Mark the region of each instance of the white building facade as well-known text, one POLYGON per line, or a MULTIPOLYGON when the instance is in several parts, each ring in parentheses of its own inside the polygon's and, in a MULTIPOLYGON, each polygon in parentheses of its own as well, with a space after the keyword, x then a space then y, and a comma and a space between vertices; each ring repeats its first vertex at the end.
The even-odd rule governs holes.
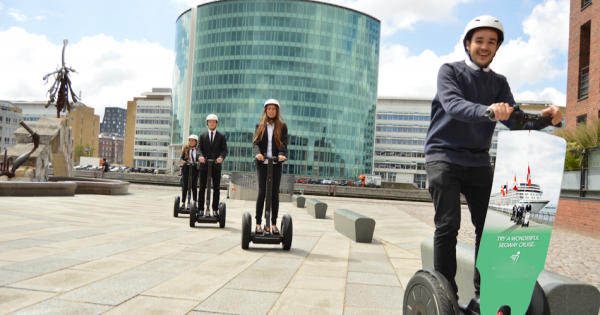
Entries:
POLYGON ((171 88, 153 88, 151 92, 147 92, 142 94, 146 98, 136 98, 135 128, 134 147, 134 167, 139 168, 153 168, 166 170, 168 167, 168 151, 170 140, 170 136, 172 113, 172 107, 171 88))
POLYGON ((12 147, 16 145, 16 140, 14 136, 14 131, 21 127, 19 123, 22 118, 22 114, 15 110, 15 106, 11 102, 7 101, 0 101, 0 160, 3 160, 4 152, 8 147, 12 147))
MULTIPOLYGON (((422 189, 428 188, 425 167, 424 145, 430 121, 432 99, 416 98, 379 97, 377 103, 375 126, 375 135, 373 169, 373 175, 381 175, 383 182, 411 183, 422 189)), ((537 114, 552 104, 551 102, 539 101, 516 101, 526 112, 537 114)), ((497 136, 499 131, 508 130, 503 124, 498 123, 495 130, 490 149, 491 163, 495 162, 497 146, 497 136)), ((546 128, 541 131, 553 134, 553 128, 546 128)))

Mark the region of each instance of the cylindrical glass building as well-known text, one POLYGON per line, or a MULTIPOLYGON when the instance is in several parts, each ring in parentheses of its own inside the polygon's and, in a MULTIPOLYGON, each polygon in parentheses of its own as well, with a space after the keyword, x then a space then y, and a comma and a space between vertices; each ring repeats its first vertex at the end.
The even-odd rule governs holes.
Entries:
POLYGON ((176 56, 173 84, 173 115, 172 145, 182 144, 189 134, 198 134, 206 131, 205 118, 211 112, 219 116, 219 130, 227 135, 229 153, 224 165, 224 171, 250 171, 254 169, 251 141, 266 99, 275 98, 280 102, 283 117, 288 125, 290 140, 288 151, 289 162, 284 164, 283 174, 310 176, 355 178, 361 174, 371 174, 372 168, 375 112, 376 107, 379 54, 380 22, 372 17, 347 8, 319 2, 299 0, 225 0, 206 3, 183 13, 177 21, 175 52, 176 56))

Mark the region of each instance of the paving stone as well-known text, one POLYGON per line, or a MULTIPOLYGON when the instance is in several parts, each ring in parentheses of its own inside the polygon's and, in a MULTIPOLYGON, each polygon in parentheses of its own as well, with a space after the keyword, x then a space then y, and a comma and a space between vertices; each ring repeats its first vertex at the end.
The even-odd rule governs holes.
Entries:
POLYGON ((48 273, 80 264, 86 262, 82 260, 63 258, 51 256, 36 259, 7 265, 0 267, 0 269, 7 270, 27 272, 44 273, 48 273))
POLYGON ((52 293, 35 291, 18 289, 8 288, 0 288, 0 312, 6 314, 39 302, 53 297, 57 293, 52 293))
POLYGON ((135 270, 139 270, 157 272, 161 272, 178 274, 196 266, 202 262, 198 261, 188 261, 184 260, 164 259, 159 259, 152 261, 135 268, 135 270))
MULTIPOLYGON (((42 273, 34 272, 24 272, 9 270, 0 270, 0 286, 4 286, 13 283, 21 281, 27 279, 35 277, 41 274, 42 273)), ((15 262, 11 262, 12 265, 15 262)))
POLYGON ((229 289, 225 288, 218 291, 199 305, 195 310, 200 311, 217 312, 221 312, 229 314, 254 314, 258 315, 267 314, 275 302, 279 297, 279 293, 260 292, 241 290, 229 289))
POLYGON ((400 286, 400 283, 396 275, 381 274, 373 273, 352 272, 348 272, 347 283, 360 284, 378 285, 389 286, 400 286))
POLYGON ((188 248, 185 250, 190 251, 208 253, 219 254, 224 252, 236 246, 239 246, 241 242, 241 238, 239 235, 231 236, 228 235, 224 236, 218 237, 188 248))
POLYGON ((169 273, 150 272, 144 271, 130 270, 67 293, 60 296, 59 299, 64 300, 76 301, 112 305, 117 305, 175 276, 169 273))
POLYGON ((391 309, 401 309, 403 301, 403 290, 399 287, 382 286, 376 285, 354 284, 348 283, 346 290, 346 301, 345 305, 352 306, 391 309))
POLYGON ((4 227, 0 230, 0 234, 10 233, 15 232, 21 232, 34 230, 43 229, 50 227, 64 226, 67 223, 53 223, 50 225, 46 223, 38 223, 40 224, 23 225, 8 227, 4 227))
POLYGON ((47 245, 48 244, 54 243, 54 241, 43 240, 33 239, 19 239, 19 240, 0 242, 0 249, 5 247, 10 248, 22 249, 31 247, 47 245))
POLYGON ((327 291, 336 291, 345 292, 346 286, 346 280, 345 278, 314 276, 300 275, 296 274, 292 279, 287 286, 287 288, 306 289, 315 289, 327 291))
POLYGON ((300 289, 286 288, 271 310, 271 313, 276 314, 296 314, 300 315, 309 314, 343 314, 344 296, 344 292, 300 289))
POLYGON ((198 305, 197 301, 184 300, 180 299, 173 299, 145 296, 137 296, 103 314, 110 315, 149 314, 172 315, 186 314, 191 311, 194 307, 198 305))
POLYGON ((277 292, 282 292, 296 272, 296 271, 302 263, 302 259, 280 258, 265 256, 245 271, 228 283, 226 288, 260 291, 277 292))
POLYGON ((28 247, 30 248, 18 249, 14 249, 11 251, 0 253, 0 260, 2 260, 18 262, 36 259, 68 251, 69 250, 63 249, 54 248, 38 247, 28 247))
POLYGON ((373 273, 395 274, 394 269, 391 264, 387 255, 385 254, 369 253, 352 251, 350 254, 350 259, 348 265, 348 270, 356 272, 363 272, 367 271, 373 273))
POLYGON ((54 299, 50 299, 45 301, 20 310, 10 314, 13 315, 83 315, 92 315, 101 314, 111 308, 111 306, 65 301, 54 299))
POLYGON ((203 262, 216 256, 218 254, 206 253, 197 252, 185 251, 181 251, 174 253, 164 257, 166 259, 170 259, 187 260, 203 262))
POLYGON ((383 309, 371 308, 357 307, 347 306, 344 310, 344 315, 402 315, 402 311, 400 310, 393 310, 383 309))
POLYGON ((112 257, 108 257, 106 258, 100 259, 78 265, 72 267, 69 269, 86 270, 104 273, 115 274, 120 273, 124 271, 132 269, 140 265, 147 263, 146 261, 141 261, 120 259, 112 257))
POLYGON ((59 293, 62 292, 66 292, 74 289, 94 282, 100 280, 109 276, 110 274, 87 271, 65 269, 19 282, 11 284, 10 287, 40 291, 55 292, 59 293))

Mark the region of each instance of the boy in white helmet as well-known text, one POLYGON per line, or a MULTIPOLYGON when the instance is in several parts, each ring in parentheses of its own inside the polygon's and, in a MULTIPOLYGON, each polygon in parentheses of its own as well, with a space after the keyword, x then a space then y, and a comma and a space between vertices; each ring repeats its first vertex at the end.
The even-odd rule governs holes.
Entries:
MULTIPOLYGON (((435 270, 443 274, 457 293, 458 289, 455 281, 456 269, 456 247, 461 218, 460 194, 465 195, 471 214, 471 220, 475 227, 476 236, 475 259, 478 251, 490 196, 493 173, 490 162, 489 150, 497 120, 508 127, 513 123, 510 118, 515 102, 506 78, 490 69, 490 64, 504 39, 503 25, 492 16, 480 16, 471 21, 466 28, 463 43, 468 59, 442 65, 437 78, 437 93, 432 103, 431 120, 425 144, 426 168, 429 190, 435 207, 434 262, 435 270), (483 115, 489 109, 493 110, 496 120, 492 121, 483 115)), ((554 126, 563 119, 558 107, 554 105, 542 111, 542 116, 550 117, 554 126)), ((474 282, 476 299, 479 299, 480 280, 479 273, 475 267, 474 282)), ((529 123, 524 129, 540 129, 545 126, 529 123)))
MULTIPOLYGON (((220 184, 222 165, 221 165, 227 154, 227 145, 225 135, 217 131, 218 121, 218 117, 214 114, 209 114, 206 119, 206 123, 208 130, 200 134, 198 147, 200 164, 198 165, 200 180, 200 185, 199 198, 201 202, 198 205, 200 216, 204 216, 205 198, 205 192, 207 183, 208 169, 208 164, 207 159, 217 159, 213 164, 212 177, 213 197, 212 201, 213 215, 216 217, 220 198, 220 184)), ((206 209, 206 216, 210 217, 210 209, 206 209)))
POLYGON ((185 203, 188 190, 189 180, 189 172, 191 171, 192 179, 191 196, 189 196, 190 202, 192 199, 197 202, 197 192, 198 172, 196 166, 199 156, 197 148, 198 136, 192 134, 188 138, 188 145, 184 146, 182 150, 180 158, 180 162, 182 166, 182 181, 183 185, 182 190, 182 203, 181 208, 185 208, 185 203), (191 166, 185 166, 186 162, 190 162, 191 166))

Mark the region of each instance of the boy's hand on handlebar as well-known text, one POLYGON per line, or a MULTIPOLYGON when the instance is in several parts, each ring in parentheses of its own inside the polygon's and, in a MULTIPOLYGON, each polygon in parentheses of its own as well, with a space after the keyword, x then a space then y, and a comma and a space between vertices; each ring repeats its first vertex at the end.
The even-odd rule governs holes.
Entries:
POLYGON ((282 155, 278 156, 278 161, 281 162, 285 161, 286 159, 286 157, 282 155))
POLYGON ((542 111, 541 116, 546 117, 552 118, 552 125, 555 125, 561 122, 563 118, 563 116, 558 106, 556 105, 552 105, 552 106, 542 111))
POLYGON ((507 103, 493 103, 488 109, 488 110, 492 110, 494 113, 494 119, 492 120, 499 121, 504 121, 509 119, 511 113, 515 110, 507 103))
POLYGON ((200 157, 199 161, 204 164, 206 162, 204 157, 200 157))
POLYGON ((223 162, 223 159, 222 158, 218 158, 216 162, 219 164, 223 162))
POLYGON ((262 154, 258 154, 257 156, 256 154, 256 159, 260 161, 264 161, 264 156, 262 154))

